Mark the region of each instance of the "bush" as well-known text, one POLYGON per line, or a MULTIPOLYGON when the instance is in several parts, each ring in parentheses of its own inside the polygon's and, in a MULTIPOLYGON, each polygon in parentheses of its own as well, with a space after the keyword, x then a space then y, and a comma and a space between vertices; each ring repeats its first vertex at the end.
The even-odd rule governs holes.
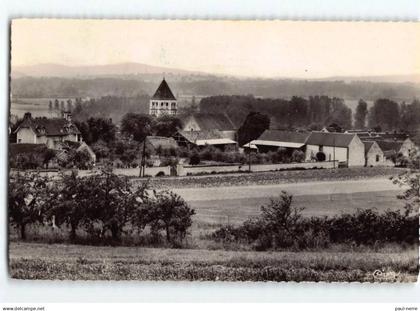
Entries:
POLYGON ((331 243, 353 243, 357 245, 373 245, 379 243, 391 242, 413 244, 418 243, 418 233, 419 223, 418 216, 409 216, 397 211, 387 211, 383 214, 378 214, 376 210, 369 209, 359 210, 353 214, 345 214, 331 218, 321 217, 303 218, 300 213, 302 209, 292 207, 292 196, 283 192, 279 198, 271 201, 268 205, 261 208, 262 213, 258 218, 248 220, 238 227, 226 226, 215 231, 211 238, 218 242, 231 242, 251 244, 257 250, 292 248, 296 250, 327 247, 331 243))
POLYGON ((190 158, 189 160, 189 164, 192 165, 196 165, 200 164, 201 160, 199 154, 197 153, 193 153, 190 158))
POLYGON ((304 161, 305 159, 305 153, 303 151, 299 150, 294 150, 292 154, 291 160, 293 161, 291 162, 295 162, 300 163, 304 161))

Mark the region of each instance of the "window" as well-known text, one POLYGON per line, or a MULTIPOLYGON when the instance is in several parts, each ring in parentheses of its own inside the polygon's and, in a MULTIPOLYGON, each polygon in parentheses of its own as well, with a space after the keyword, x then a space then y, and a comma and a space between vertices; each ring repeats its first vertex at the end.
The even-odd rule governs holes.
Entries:
POLYGON ((322 152, 323 152, 323 146, 321 144, 319 147, 319 151, 322 152))
POLYGON ((380 160, 380 156, 378 155, 376 155, 376 162, 379 162, 380 160))
POLYGON ((21 143, 22 141, 22 139, 18 139, 18 143, 21 143))

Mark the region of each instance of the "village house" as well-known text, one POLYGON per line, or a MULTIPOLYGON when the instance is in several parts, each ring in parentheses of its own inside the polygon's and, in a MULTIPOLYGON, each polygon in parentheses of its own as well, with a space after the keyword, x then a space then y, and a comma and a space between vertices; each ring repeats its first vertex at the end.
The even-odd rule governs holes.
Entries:
POLYGON ((206 114, 208 113, 196 113, 184 117, 181 121, 183 125, 181 131, 188 132, 186 131, 199 132, 209 132, 216 130, 218 134, 225 138, 236 141, 237 128, 226 114, 218 113, 206 114))
MULTIPOLYGON (((169 152, 173 150, 177 150, 179 148, 177 143, 174 138, 170 137, 154 136, 147 136, 145 140, 146 142, 146 149, 149 154, 155 155, 161 153, 169 152)), ((141 145, 141 151, 143 147, 143 142, 141 145)))
POLYGON ((22 122, 15 131, 17 143, 36 144, 44 144, 51 149, 59 149, 58 143, 60 142, 67 141, 78 142, 82 140, 81 134, 77 127, 72 122, 71 117, 71 113, 67 112, 63 112, 63 118, 32 118, 31 113, 25 113, 24 118, 22 122))
POLYGON ((306 140, 306 150, 305 157, 306 161, 311 161, 318 160, 321 154, 325 161, 336 161, 347 166, 365 166, 365 148, 363 143, 356 134, 334 133, 316 132, 312 132, 306 140))
POLYGON ((229 138, 225 138, 222 132, 218 130, 198 131, 191 130, 189 131, 179 131, 174 135, 174 139, 177 141, 178 145, 190 149, 197 147, 199 148, 203 148, 207 146, 213 146, 223 151, 235 150, 237 147, 237 142, 229 138))
POLYGON ((416 146, 410 138, 407 138, 403 141, 399 141, 379 140, 375 140, 384 153, 387 159, 391 159, 396 157, 400 155, 405 157, 409 157, 411 151, 415 150, 416 146))
POLYGON ((250 147, 255 146, 258 150, 260 152, 277 151, 280 147, 290 151, 291 153, 295 150, 305 151, 305 144, 308 137, 311 133, 303 132, 295 132, 289 131, 268 129, 264 131, 262 135, 257 139, 252 141, 244 147, 250 147))
POLYGON ((384 153, 377 143, 378 142, 372 141, 363 141, 363 143, 365 147, 365 166, 369 167, 376 166, 383 166, 389 164, 385 157, 384 153))
POLYGON ((91 162, 94 163, 96 162, 96 155, 92 150, 85 142, 81 141, 76 142, 70 141, 62 141, 64 142, 59 142, 55 145, 59 151, 56 155, 57 159, 61 160, 62 161, 66 161, 68 157, 68 156, 72 151, 75 152, 86 152, 89 156, 91 162))
POLYGON ((63 112, 63 118, 32 118, 31 113, 25 113, 24 118, 22 122, 15 131, 17 145, 23 144, 29 146, 43 145, 47 148, 56 151, 56 155, 57 159, 62 160, 66 158, 68 153, 72 150, 76 152, 86 151, 93 163, 96 162, 96 155, 92 150, 82 139, 81 133, 77 127, 72 121, 70 112, 63 112))
POLYGON ((165 79, 163 79, 161 83, 149 102, 149 114, 154 116, 169 115, 177 115, 177 101, 165 79))

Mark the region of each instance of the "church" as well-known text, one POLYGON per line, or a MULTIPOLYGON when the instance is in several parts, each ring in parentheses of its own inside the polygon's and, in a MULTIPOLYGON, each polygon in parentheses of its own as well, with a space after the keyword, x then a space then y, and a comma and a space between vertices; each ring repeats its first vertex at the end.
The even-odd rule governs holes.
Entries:
POLYGON ((163 115, 177 115, 177 100, 173 94, 169 86, 164 77, 161 83, 156 91, 150 100, 149 105, 149 114, 157 117, 163 115))

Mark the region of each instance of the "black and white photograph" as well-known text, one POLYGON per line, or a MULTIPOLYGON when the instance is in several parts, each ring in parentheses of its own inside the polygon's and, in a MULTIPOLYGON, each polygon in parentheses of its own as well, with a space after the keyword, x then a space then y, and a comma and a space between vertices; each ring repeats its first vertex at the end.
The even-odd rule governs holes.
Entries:
POLYGON ((278 282, 330 282, 415 283, 419 273, 420 134, 420 24, 416 22, 389 22, 245 20, 95 19, 13 18, 10 27, 10 51, 7 214, 8 270, 10 279, 31 280, 278 282))

